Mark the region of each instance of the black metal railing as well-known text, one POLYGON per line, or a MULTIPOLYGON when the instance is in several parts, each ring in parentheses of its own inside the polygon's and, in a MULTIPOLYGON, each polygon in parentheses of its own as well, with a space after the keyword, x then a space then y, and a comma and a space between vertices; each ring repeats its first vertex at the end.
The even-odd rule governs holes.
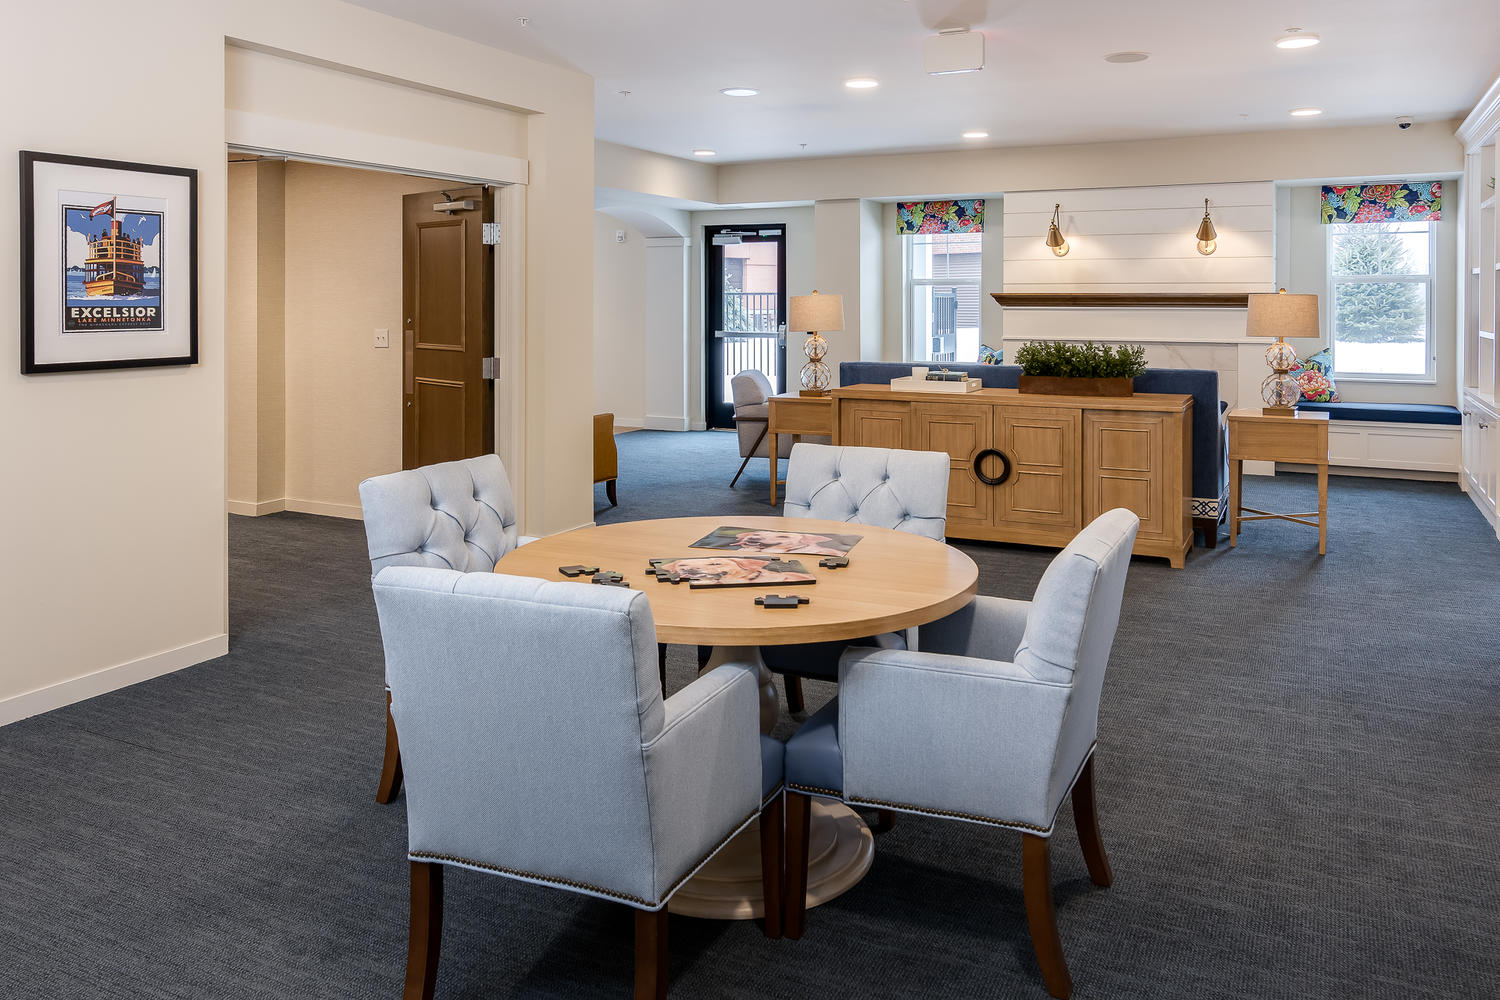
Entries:
POLYGON ((762 371, 771 382, 773 394, 781 391, 778 378, 780 341, 779 296, 774 292, 751 292, 727 291, 723 294, 723 328, 718 333, 721 355, 721 370, 723 374, 722 401, 732 403, 731 378, 740 372, 753 368, 762 371))

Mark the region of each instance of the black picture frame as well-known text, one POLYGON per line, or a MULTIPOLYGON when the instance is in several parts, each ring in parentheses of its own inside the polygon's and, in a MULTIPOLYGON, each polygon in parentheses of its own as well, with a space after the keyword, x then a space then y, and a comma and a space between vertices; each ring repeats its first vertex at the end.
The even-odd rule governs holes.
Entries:
POLYGON ((21 373, 29 375, 154 367, 188 366, 197 364, 199 359, 198 322, 198 173, 196 169, 109 159, 21 150, 20 155, 20 337, 21 373), (37 304, 36 300, 37 254, 35 167, 43 163, 181 177, 187 179, 188 245, 186 273, 174 280, 187 282, 187 307, 188 342, 186 352, 165 355, 54 362, 37 362, 37 304))

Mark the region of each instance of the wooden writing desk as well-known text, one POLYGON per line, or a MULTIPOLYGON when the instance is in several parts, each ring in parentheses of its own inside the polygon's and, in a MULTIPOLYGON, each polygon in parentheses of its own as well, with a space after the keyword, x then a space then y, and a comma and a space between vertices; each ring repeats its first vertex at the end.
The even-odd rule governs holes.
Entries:
POLYGON ((833 408, 831 396, 802 396, 795 391, 770 397, 769 401, 768 434, 770 473, 770 502, 773 507, 778 503, 778 434, 791 434, 796 439, 804 435, 833 436, 833 408))
POLYGON ((1228 447, 1231 492, 1230 507, 1231 547, 1235 547, 1241 520, 1281 519, 1319 528, 1319 555, 1326 554, 1329 414, 1325 412, 1296 410, 1293 416, 1267 415, 1258 410, 1238 409, 1228 413, 1229 438, 1228 447), (1317 466, 1318 486, 1318 510, 1314 513, 1279 514, 1242 506, 1242 468, 1244 460, 1311 464, 1317 466))

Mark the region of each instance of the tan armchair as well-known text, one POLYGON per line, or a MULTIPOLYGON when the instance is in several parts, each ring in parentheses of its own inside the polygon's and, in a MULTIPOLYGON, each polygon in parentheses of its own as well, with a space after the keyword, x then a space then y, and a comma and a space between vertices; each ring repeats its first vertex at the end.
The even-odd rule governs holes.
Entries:
POLYGON ((618 453, 613 431, 614 421, 614 413, 602 413, 594 415, 593 434, 593 483, 605 482, 607 498, 612 506, 617 506, 616 481, 618 476, 618 453))

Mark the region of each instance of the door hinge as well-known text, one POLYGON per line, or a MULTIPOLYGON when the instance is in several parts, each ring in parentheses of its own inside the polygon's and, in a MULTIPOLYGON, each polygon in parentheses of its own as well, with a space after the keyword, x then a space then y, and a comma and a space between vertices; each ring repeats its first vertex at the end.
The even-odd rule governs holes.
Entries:
POLYGON ((490 380, 498 380, 497 363, 498 359, 494 357, 486 357, 482 359, 481 379, 490 380))
POLYGON ((482 223, 482 241, 483 245, 496 246, 501 244, 501 224, 497 222, 482 223))

